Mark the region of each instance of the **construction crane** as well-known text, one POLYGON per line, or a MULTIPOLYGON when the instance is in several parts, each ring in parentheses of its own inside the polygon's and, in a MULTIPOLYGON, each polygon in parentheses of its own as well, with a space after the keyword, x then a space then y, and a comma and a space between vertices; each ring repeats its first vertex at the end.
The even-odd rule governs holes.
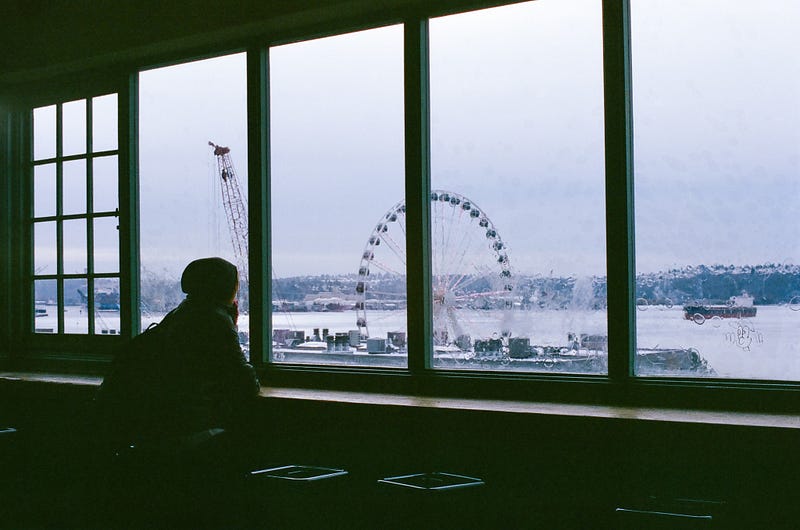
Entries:
POLYGON ((223 203, 226 214, 231 240, 241 281, 249 282, 248 253, 248 219, 247 208, 242 195, 241 188, 230 155, 230 148, 217 145, 209 140, 208 145, 214 148, 214 152, 217 162, 217 167, 220 178, 220 183, 223 203))
MULTIPOLYGON (((222 194, 223 203, 226 214, 240 278, 249 284, 248 251, 248 220, 247 209, 230 155, 230 148, 217 145, 209 140, 208 145, 214 148, 214 155, 216 156, 222 194)), ((284 298, 278 289, 274 266, 272 270, 273 280, 273 288, 280 298, 284 298)), ((296 329, 291 314, 287 313, 288 322, 292 329, 296 329)))

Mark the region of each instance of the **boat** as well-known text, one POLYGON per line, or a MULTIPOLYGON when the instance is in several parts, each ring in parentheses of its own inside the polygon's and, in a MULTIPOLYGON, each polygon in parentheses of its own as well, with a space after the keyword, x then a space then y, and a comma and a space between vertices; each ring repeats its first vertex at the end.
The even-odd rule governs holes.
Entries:
POLYGON ((683 306, 684 316, 685 320, 691 320, 697 323, 701 323, 708 319, 717 317, 722 318, 751 318, 756 316, 757 312, 757 307, 753 305, 753 298, 744 294, 745 295, 731 297, 726 303, 706 304, 688 304, 683 306))

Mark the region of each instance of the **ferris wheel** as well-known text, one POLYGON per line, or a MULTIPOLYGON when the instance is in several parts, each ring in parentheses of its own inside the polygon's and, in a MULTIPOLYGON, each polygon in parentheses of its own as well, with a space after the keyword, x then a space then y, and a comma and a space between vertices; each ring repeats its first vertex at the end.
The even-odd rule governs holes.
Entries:
MULTIPOLYGON (((433 190, 431 194, 431 251, 434 351, 439 353, 452 352, 465 352, 471 349, 473 339, 507 336, 508 313, 513 309, 514 281, 507 246, 487 214, 471 200, 460 194, 443 190, 433 190)), ((396 311, 406 311, 406 202, 401 201, 388 210, 379 220, 369 235, 360 260, 356 290, 357 325, 361 334, 369 338, 371 329, 384 329, 381 319, 390 318, 397 322, 396 311)))

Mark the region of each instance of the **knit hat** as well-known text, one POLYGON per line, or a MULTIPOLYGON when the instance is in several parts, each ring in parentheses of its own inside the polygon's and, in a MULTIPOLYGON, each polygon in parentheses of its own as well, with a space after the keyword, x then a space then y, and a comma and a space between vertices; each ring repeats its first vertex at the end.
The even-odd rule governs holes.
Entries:
POLYGON ((190 297, 209 300, 216 302, 228 302, 236 291, 238 283, 238 272, 235 265, 219 257, 212 257, 194 260, 186 266, 181 278, 181 290, 190 297))

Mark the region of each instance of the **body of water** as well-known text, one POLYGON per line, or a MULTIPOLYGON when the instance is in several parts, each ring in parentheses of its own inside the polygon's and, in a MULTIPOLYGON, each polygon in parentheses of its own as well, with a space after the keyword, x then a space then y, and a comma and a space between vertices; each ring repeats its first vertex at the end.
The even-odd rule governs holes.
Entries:
MULTIPOLYGON (((708 319, 701 324, 685 319, 682 307, 648 306, 637 311, 637 344, 640 349, 695 349, 708 363, 718 377, 800 381, 800 311, 789 305, 775 306, 758 306, 756 316, 751 318, 708 319)), ((463 329, 473 340, 500 336, 501 329, 512 329, 512 337, 528 337, 532 346, 568 347, 568 334, 606 335, 606 313, 602 311, 580 310, 531 310, 527 311, 465 311, 460 314, 463 329)), ((286 329, 303 332, 305 336, 311 336, 314 328, 328 329, 330 334, 357 329, 355 311, 331 312, 277 313, 273 315, 273 329, 286 329)), ((370 336, 385 338, 389 332, 406 331, 405 311, 371 311, 370 316, 370 336)), ((68 333, 86 333, 88 329, 88 316, 84 307, 68 305, 65 309, 65 328, 68 333)), ((117 334, 120 328, 119 312, 97 312, 95 323, 97 334, 117 334)), ((56 306, 39 306, 47 312, 34 320, 38 332, 49 333, 57 331, 56 306)), ((358 358, 346 362, 341 355, 334 358, 323 354, 308 352, 303 362, 313 362, 319 358, 326 364, 361 364, 358 358)), ((161 320, 164 315, 147 315, 142 317, 143 327, 161 320)), ((239 323, 240 332, 249 330, 249 316, 242 314, 239 323)), ((391 365, 405 365, 403 355, 401 360, 394 360, 391 365)))

